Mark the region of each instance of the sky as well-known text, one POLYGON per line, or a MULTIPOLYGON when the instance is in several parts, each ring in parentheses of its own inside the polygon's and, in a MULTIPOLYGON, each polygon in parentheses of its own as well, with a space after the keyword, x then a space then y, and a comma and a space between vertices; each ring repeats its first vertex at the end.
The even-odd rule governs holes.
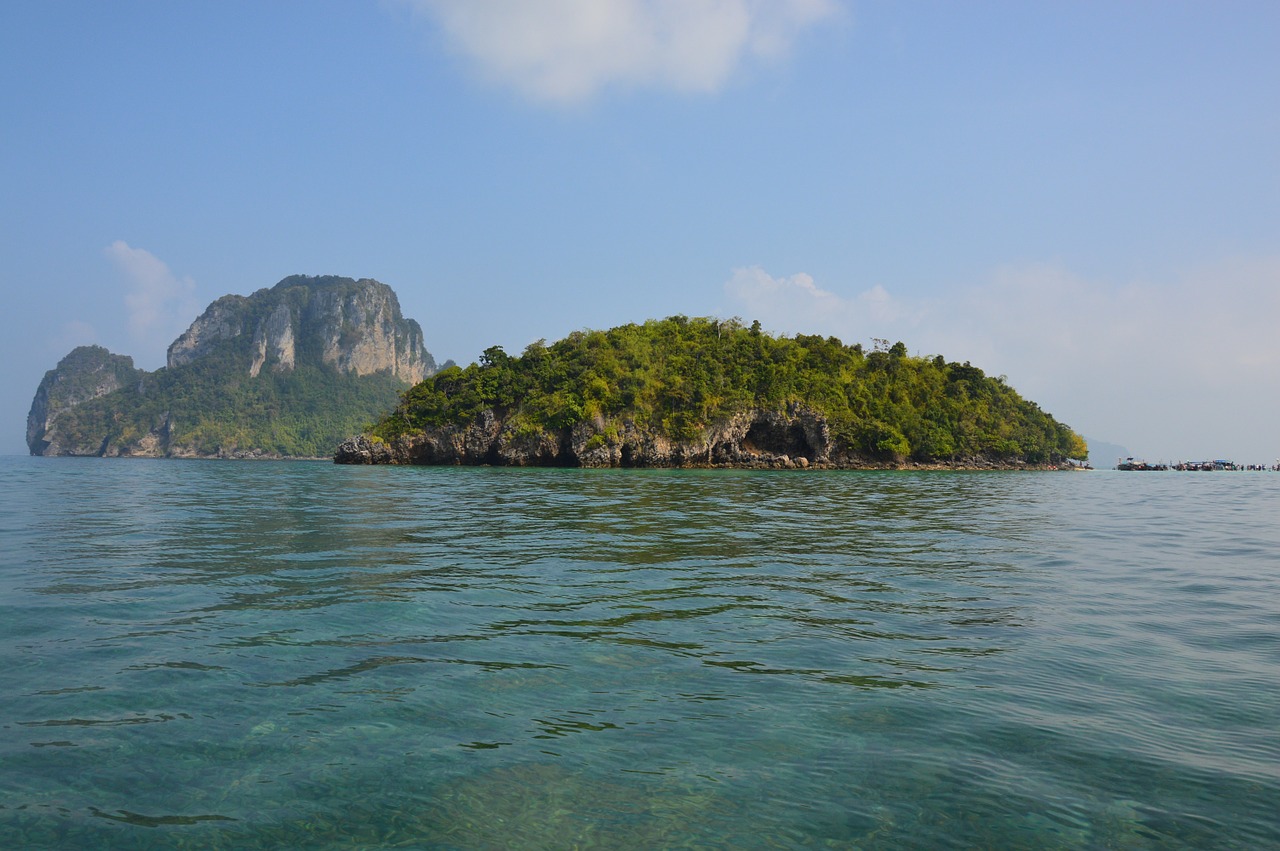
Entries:
POLYGON ((1280 453, 1280 3, 1264 2, 896 2, 872 0, 225 0, 215 3, 50 1, 0 4, 0 353, 0 453, 25 453, 25 419, 40 378, 76 345, 98 343, 148 369, 162 367, 167 346, 216 297, 269 287, 292 273, 373 277, 393 287, 436 359, 468 363, 495 343, 516 354, 533 341, 671 315, 738 317, 780 334, 818 333, 868 345, 878 337, 984 368, 1090 439, 1122 445, 1149 461, 1211 457, 1271 463, 1280 453))

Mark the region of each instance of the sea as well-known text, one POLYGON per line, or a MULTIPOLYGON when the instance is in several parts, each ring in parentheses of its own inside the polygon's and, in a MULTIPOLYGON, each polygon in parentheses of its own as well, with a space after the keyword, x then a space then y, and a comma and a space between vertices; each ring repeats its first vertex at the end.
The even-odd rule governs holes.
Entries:
POLYGON ((1280 849, 1280 473, 755 471, 345 467, 325 463, 3 458, 0 464, 0 841, 2 849, 484 849, 827 848, 860 849, 1280 849))

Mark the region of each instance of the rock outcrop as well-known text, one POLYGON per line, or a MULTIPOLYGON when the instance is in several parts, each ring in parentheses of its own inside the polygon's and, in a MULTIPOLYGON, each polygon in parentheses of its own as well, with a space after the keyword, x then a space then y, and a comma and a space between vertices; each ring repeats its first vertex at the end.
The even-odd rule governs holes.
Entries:
POLYGON ((249 296, 229 295, 215 300, 169 348, 166 367, 151 374, 133 367, 132 359, 95 346, 76 349, 46 375, 36 393, 28 419, 27 440, 31 454, 174 457, 326 457, 343 436, 391 410, 404 389, 436 372, 436 363, 424 346, 419 323, 402 316, 397 297, 389 286, 369 279, 293 276, 249 296))
POLYGON ((256 377, 265 366, 280 372, 295 368, 300 348, 318 355, 320 361, 342 372, 361 376, 384 372, 412 385, 434 373, 437 365, 423 346, 421 327, 413 320, 402 317, 397 297, 390 287, 374 280, 327 277, 289 276, 272 288, 261 290, 248 297, 229 294, 212 303, 168 349, 167 365, 172 368, 188 364, 236 338, 248 338, 252 356, 248 375, 256 377))
MULTIPOLYGON (((865 458, 836 453, 827 421, 819 412, 793 404, 786 411, 752 410, 737 414, 709 428, 697 440, 677 441, 637 426, 633 421, 580 423, 567 429, 528 431, 498 417, 493 410, 485 411, 467 426, 441 426, 388 441, 365 433, 345 440, 334 455, 336 464, 386 464, 611 467, 722 467, 776 469, 894 466, 865 458)), ((974 459, 950 466, 984 466, 979 459, 974 459)))
POLYGON ((32 454, 97 454, 102 442, 94 446, 81 443, 70 443, 58 432, 57 421, 61 415, 79 405, 108 395, 128 386, 136 385, 146 373, 134 367, 132 357, 114 354, 100 346, 82 346, 74 349, 57 364, 56 368, 47 372, 38 387, 27 419, 26 440, 32 454))
POLYGON ((476 465, 536 467, 643 468, 719 468, 793 470, 814 469, 931 469, 942 470, 1023 469, 1053 469, 1052 464, 1032 464, 1022 460, 977 455, 930 462, 877 458, 840 449, 832 438, 828 422, 819 412, 793 404, 787 411, 755 410, 743 412, 707 429, 699 439, 679 442, 636 426, 633 421, 581 423, 569 429, 528 432, 498 418, 492 410, 485 411, 469 425, 430 428, 389 441, 365 432, 342 441, 334 455, 334 463, 356 465, 476 465))

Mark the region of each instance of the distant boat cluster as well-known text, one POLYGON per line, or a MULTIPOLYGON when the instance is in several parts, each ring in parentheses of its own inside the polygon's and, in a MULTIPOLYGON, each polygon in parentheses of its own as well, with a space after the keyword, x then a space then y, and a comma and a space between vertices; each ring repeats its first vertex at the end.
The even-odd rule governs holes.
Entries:
POLYGON ((1238 464, 1229 460, 1220 459, 1209 461, 1183 461, 1172 464, 1162 463, 1153 464, 1131 457, 1119 459, 1115 469, 1125 471, 1276 471, 1280 472, 1280 459, 1274 465, 1258 464, 1238 464))

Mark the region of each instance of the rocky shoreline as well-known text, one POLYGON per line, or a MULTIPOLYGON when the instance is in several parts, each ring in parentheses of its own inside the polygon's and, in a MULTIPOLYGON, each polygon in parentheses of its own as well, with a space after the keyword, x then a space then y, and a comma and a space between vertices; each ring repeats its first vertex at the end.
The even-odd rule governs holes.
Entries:
POLYGON ((333 460, 340 465, 412 465, 619 468, 666 468, 808 470, 1054 470, 1056 465, 1031 462, 1026 459, 979 456, 926 461, 875 458, 843 451, 834 443, 826 419, 813 410, 794 405, 785 412, 757 410, 744 412, 709 428, 695 441, 675 441, 641 428, 630 420, 582 423, 564 430, 524 429, 487 409, 470 424, 440 426, 387 441, 370 433, 350 437, 339 446, 333 460))

